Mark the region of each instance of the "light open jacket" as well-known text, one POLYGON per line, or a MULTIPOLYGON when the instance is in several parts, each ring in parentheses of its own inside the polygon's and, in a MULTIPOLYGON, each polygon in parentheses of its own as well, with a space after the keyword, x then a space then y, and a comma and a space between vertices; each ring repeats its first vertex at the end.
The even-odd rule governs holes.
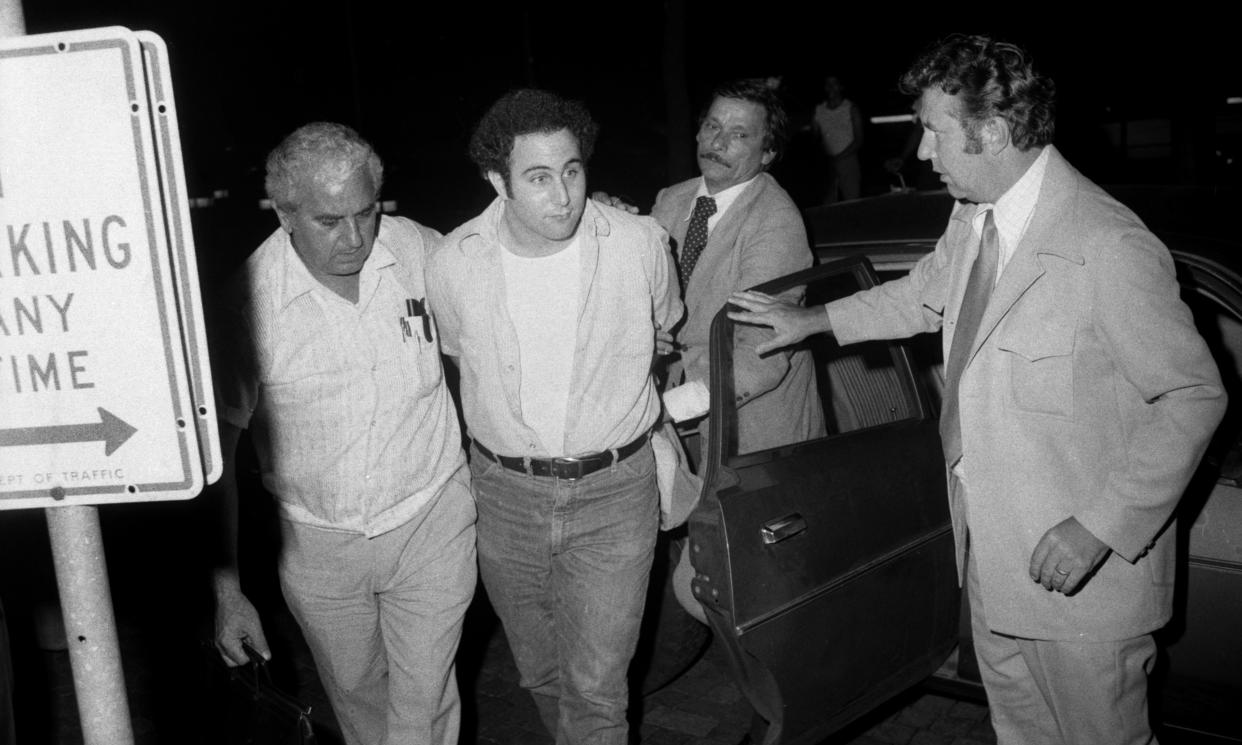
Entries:
MULTIPOLYGON (((683 348, 680 364, 670 370, 670 384, 677 385, 683 370, 685 379, 709 383, 709 337, 712 320, 732 293, 811 266, 812 260, 800 211, 787 194, 770 175, 762 172, 747 186, 713 227, 685 290, 686 319, 675 336, 683 348)), ((760 358, 753 347, 770 336, 769 330, 739 324, 734 337, 734 385, 739 407, 739 452, 749 452, 814 438, 824 434, 823 413, 816 386, 813 359, 807 350, 777 352, 760 358)), ((701 179, 695 178, 666 188, 659 193, 651 214, 668 232, 677 252, 682 246, 701 179)))
MULTIPOLYGON (((1181 299, 1170 253, 1130 211, 1076 171, 1053 148, 1030 226, 998 280, 960 382, 960 410, 966 485, 965 498, 950 502, 961 565, 968 526, 970 547, 978 568, 986 617, 992 630, 1029 638, 1097 640, 1130 638, 1162 626, 1170 618, 1174 585, 1176 532, 1169 520, 1224 411, 1226 400, 1217 368, 1181 299), (1048 591, 1027 576, 1031 553, 1045 532, 1071 515, 1114 551, 1074 596, 1048 591)), ((829 304, 829 318, 839 342, 902 337, 943 328, 943 353, 948 359, 959 307, 980 240, 971 228, 977 205, 964 205, 954 213, 935 251, 922 259, 908 276, 829 304)))

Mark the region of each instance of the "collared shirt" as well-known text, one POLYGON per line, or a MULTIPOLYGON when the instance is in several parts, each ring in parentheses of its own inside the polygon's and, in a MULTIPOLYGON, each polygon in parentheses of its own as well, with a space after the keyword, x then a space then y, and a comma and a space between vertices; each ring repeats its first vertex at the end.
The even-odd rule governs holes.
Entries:
MULTIPOLYGON (((1031 221, 1039 196, 1048 158, 1048 148, 1043 148, 1040 154, 1019 179, 992 205, 979 205, 989 209, 979 209, 972 219, 972 226, 976 235, 981 236, 984 222, 989 211, 993 212, 993 220, 996 227, 1000 246, 1000 253, 994 282, 998 281, 1008 263, 1012 258, 1031 221)), ((964 484, 967 480, 966 459, 963 455, 953 467, 953 472, 964 484)), ((955 210, 965 205, 955 204, 955 210)))
POLYGON ((214 380, 223 418, 238 427, 251 427, 265 487, 276 496, 283 517, 299 523, 374 536, 402 525, 433 497, 465 462, 456 414, 442 374, 437 343, 426 340, 420 316, 407 323, 409 300, 423 301, 423 254, 438 234, 405 219, 384 216, 372 251, 359 276, 359 302, 351 303, 317 282, 296 254, 287 233, 279 228, 253 253, 235 279, 227 308, 234 325, 223 332, 232 334, 216 358, 221 367, 214 380))
POLYGON ((520 399, 521 367, 516 333, 507 309, 499 227, 506 202, 498 198, 483 213, 446 236, 433 253, 428 269, 428 288, 439 326, 443 352, 457 358, 461 372, 461 399, 470 435, 493 452, 505 455, 546 457, 579 456, 624 446, 648 432, 659 417, 660 401, 650 373, 655 347, 655 327, 670 329, 683 313, 666 233, 651 218, 634 216, 588 200, 579 231, 582 240, 578 316, 546 319, 575 338, 574 366, 570 379, 564 442, 557 450, 542 445, 536 432, 523 419, 520 399))
MULTIPOLYGON (((999 279, 1025 233, 1033 215, 1039 196, 1048 159, 1048 148, 1043 148, 1040 154, 1021 177, 991 207, 1000 245, 1000 254, 995 277, 999 279)), ((980 209, 974 217, 972 225, 977 235, 982 235, 982 227, 987 213, 987 209, 980 209)))
MULTIPOLYGON (((714 194, 709 193, 704 179, 700 176, 696 199, 700 196, 709 196, 716 201, 716 212, 708 218, 707 225, 709 234, 722 217, 741 194, 759 175, 755 176, 744 182, 734 185, 714 194)), ((691 215, 687 215, 686 220, 688 221, 693 212, 691 210, 691 215)))

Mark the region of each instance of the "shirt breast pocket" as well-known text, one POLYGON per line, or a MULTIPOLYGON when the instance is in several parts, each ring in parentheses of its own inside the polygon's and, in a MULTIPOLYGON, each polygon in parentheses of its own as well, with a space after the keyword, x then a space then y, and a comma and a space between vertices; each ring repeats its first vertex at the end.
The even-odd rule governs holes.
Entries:
POLYGON ((413 335, 390 347, 394 353, 381 362, 389 368, 389 374, 407 390, 418 396, 426 395, 440 385, 443 375, 438 344, 423 337, 422 327, 416 322, 413 329, 413 335))
POLYGON ((1073 356, 1075 337, 1075 327, 1072 318, 1064 317, 1042 318, 1037 323, 1016 323, 1001 331, 997 345, 1004 355, 1003 363, 1008 367, 1012 406, 1021 411, 1071 418, 1074 413, 1074 373, 1073 356))

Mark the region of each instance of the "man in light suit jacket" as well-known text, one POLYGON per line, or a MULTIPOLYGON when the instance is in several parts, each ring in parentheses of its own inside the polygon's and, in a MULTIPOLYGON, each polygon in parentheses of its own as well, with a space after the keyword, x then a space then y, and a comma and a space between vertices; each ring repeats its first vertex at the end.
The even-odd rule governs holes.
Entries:
POLYGON ((1054 85, 1034 70, 1022 49, 983 37, 954 36, 942 41, 904 76, 903 90, 919 96, 915 109, 924 128, 919 150, 959 202, 935 251, 922 259, 908 276, 815 309, 798 308, 751 292, 732 300, 744 308, 734 319, 772 326, 778 333, 761 349, 791 343, 817 331, 831 331, 842 344, 943 329, 947 379, 940 423, 949 472, 951 513, 970 600, 973 637, 999 743, 1152 743, 1146 704, 1147 678, 1156 657, 1152 633, 1170 619, 1175 579, 1175 534, 1170 518, 1226 406, 1218 371, 1180 296, 1171 255, 1134 214, 1072 168, 1052 145, 1054 85))
MULTIPOLYGON (((692 419, 708 412, 709 330, 713 318, 732 293, 810 266, 812 261, 801 214, 789 196, 765 170, 777 158, 786 137, 787 117, 776 93, 761 80, 742 80, 719 87, 697 133, 697 156, 702 176, 661 190, 651 214, 669 232, 678 262, 686 310, 685 323, 675 332, 682 358, 670 368, 670 385, 685 384, 683 388, 666 393, 665 403, 676 420, 692 419)), ((812 358, 808 350, 783 351, 760 358, 753 348, 767 337, 760 329, 742 327, 734 339, 734 383, 738 405, 739 452, 751 452, 818 437, 824 433, 823 413, 819 403, 812 358)))

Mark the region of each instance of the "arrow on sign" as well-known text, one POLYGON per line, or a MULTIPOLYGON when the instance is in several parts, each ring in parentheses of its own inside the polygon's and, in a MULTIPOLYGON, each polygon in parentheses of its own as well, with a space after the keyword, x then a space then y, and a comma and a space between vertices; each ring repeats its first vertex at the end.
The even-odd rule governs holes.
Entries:
POLYGON ((97 407, 101 421, 96 423, 61 425, 7 429, 0 429, 0 447, 76 443, 98 441, 105 441, 105 455, 109 456, 123 444, 136 432, 135 428, 101 407, 97 407))

